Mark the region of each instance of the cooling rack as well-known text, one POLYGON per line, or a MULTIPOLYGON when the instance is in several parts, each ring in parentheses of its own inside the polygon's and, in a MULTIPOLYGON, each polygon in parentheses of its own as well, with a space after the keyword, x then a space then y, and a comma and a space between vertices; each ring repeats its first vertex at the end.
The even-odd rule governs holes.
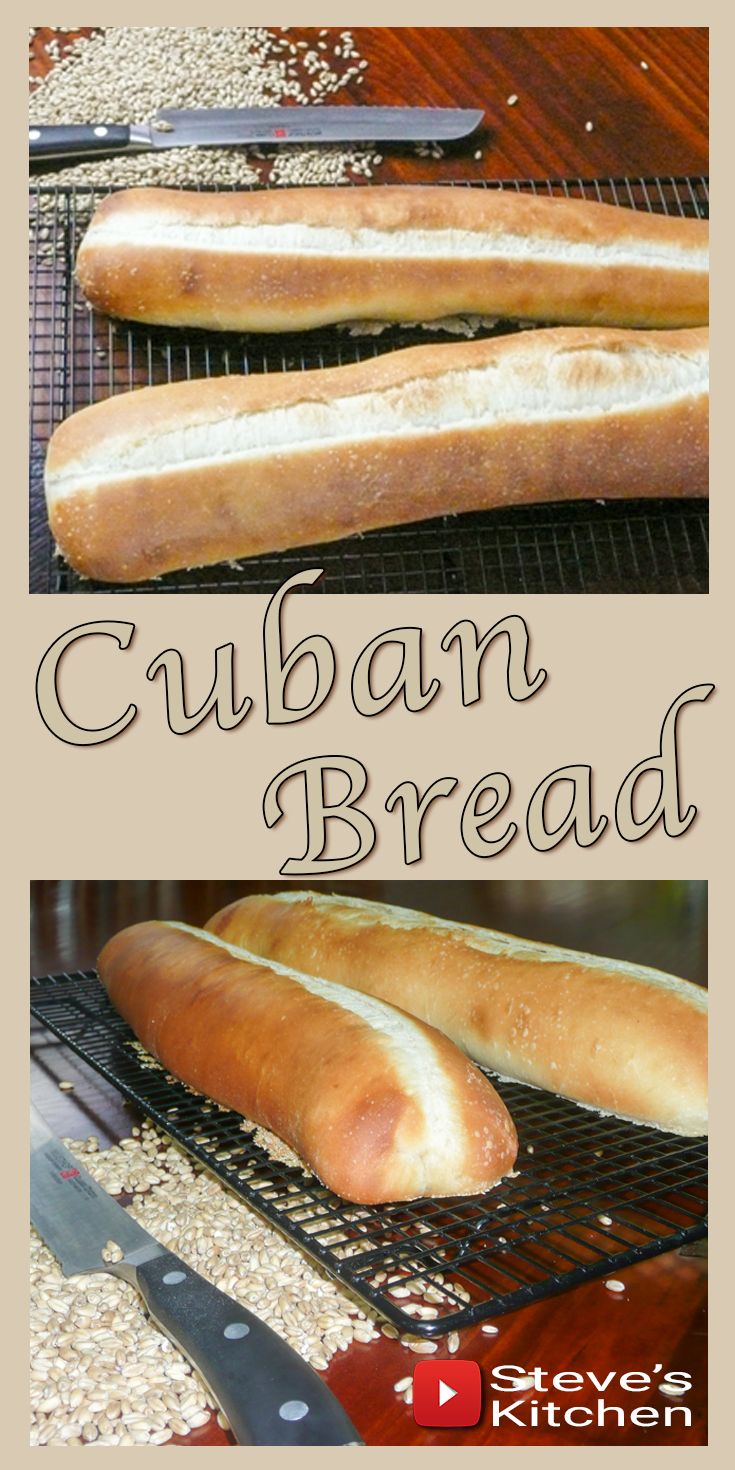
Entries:
POLYGON ((684 1139, 598 1115, 547 1093, 492 1078, 514 1117, 521 1144, 515 1172, 486 1197, 433 1199, 374 1207, 350 1205, 298 1166, 281 1163, 242 1128, 243 1119, 176 1081, 153 1061, 111 1006, 94 970, 36 977, 31 983, 31 1011, 37 1018, 254 1209, 401 1332, 434 1337, 502 1315, 644 1259, 688 1244, 706 1235, 706 1141, 684 1139), (437 1319, 417 1320, 404 1309, 410 1298, 392 1296, 390 1278, 402 1288, 438 1286, 437 1319))
MULTIPOLYGON (((60 421, 79 408, 138 386, 234 373, 282 372, 353 362, 413 344, 455 340, 442 333, 393 326, 378 336, 356 337, 339 328, 284 335, 218 334, 113 322, 89 310, 73 277, 77 250, 97 202, 108 190, 34 185, 30 195, 31 451, 30 590, 42 592, 210 591, 272 593, 298 569, 319 566, 325 571, 315 590, 326 592, 471 592, 522 593, 613 592, 705 592, 708 584, 708 521, 705 501, 639 499, 629 502, 583 502, 511 508, 423 522, 331 543, 171 575, 130 588, 84 581, 57 556, 47 526, 43 494, 43 465, 48 438, 60 421)), ((588 199, 651 212, 702 218, 708 216, 708 183, 706 177, 495 180, 446 187, 495 187, 520 192, 588 199)), ((477 332, 480 337, 518 329, 507 322, 477 332)))

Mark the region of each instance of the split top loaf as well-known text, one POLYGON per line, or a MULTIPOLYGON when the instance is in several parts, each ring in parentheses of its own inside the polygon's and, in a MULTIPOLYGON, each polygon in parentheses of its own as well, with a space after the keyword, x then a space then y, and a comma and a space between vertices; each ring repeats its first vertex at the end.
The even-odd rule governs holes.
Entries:
POLYGON ((77 275, 89 302, 107 314, 143 322, 236 331, 291 331, 362 318, 415 322, 461 313, 552 322, 658 328, 700 325, 708 322, 708 226, 706 221, 660 215, 587 201, 526 195, 505 190, 433 186, 369 186, 349 188, 289 188, 236 193, 203 193, 151 188, 130 189, 112 194, 98 207, 78 254, 77 275))
POLYGON ((209 933, 176 923, 145 922, 114 935, 100 954, 97 970, 113 1004, 145 1046, 167 1069, 186 1083, 272 1131, 289 1144, 318 1178, 348 1200, 365 1203, 485 1192, 513 1167, 518 1141, 510 1115, 492 1085, 444 1035, 383 1001, 247 952, 209 933))
POLYGON ((358 898, 288 891, 274 896, 254 895, 221 910, 207 923, 208 930, 268 958, 295 965, 396 1005, 440 1029, 472 1057, 502 1075, 566 1096, 597 1110, 687 1136, 707 1133, 707 995, 700 987, 652 969, 567 950, 358 898))
POLYGON ((415 347, 338 368, 181 382, 124 393, 74 413, 53 433, 47 456, 45 483, 50 526, 60 549, 77 572, 101 581, 134 582, 184 568, 328 541, 374 528, 491 507, 581 497, 706 495, 708 486, 708 328, 647 332, 592 327, 560 327, 471 342, 415 347))

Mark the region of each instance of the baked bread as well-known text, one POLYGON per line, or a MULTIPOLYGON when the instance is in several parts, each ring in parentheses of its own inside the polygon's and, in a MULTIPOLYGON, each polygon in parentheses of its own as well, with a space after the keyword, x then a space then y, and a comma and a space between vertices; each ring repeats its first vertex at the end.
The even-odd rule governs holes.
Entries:
POLYGON ((324 1183, 348 1200, 365 1203, 485 1192, 513 1167, 518 1143, 510 1115, 489 1081, 444 1036, 384 1002, 249 954, 210 934, 179 923, 144 922, 122 931, 110 940, 99 957, 98 970, 111 1001, 149 1051, 176 1077, 279 1135, 324 1183))
POLYGON ((677 218, 594 202, 535 196, 503 190, 432 186, 372 186, 364 188, 294 188, 232 193, 137 188, 111 194, 99 205, 79 251, 76 274, 90 303, 107 314, 143 322, 220 330, 280 332, 363 318, 413 322, 464 313, 562 323, 667 328, 701 325, 708 321, 708 223, 697 219, 677 218))
POLYGON ((610 328, 556 328, 467 343, 416 347, 336 369, 183 382, 121 394, 74 414, 56 430, 48 447, 46 493, 50 527, 65 558, 83 576, 110 582, 135 582, 180 569, 323 542, 380 527, 489 507, 586 497, 706 495, 708 486, 708 329, 634 333, 610 328))
POLYGON ((253 895, 219 912, 206 924, 210 931, 269 959, 293 965, 397 1005, 441 1030, 474 1059, 502 1075, 566 1096, 595 1109, 686 1136, 707 1133, 707 994, 700 987, 648 968, 571 951, 358 898, 289 891, 273 896, 253 895))

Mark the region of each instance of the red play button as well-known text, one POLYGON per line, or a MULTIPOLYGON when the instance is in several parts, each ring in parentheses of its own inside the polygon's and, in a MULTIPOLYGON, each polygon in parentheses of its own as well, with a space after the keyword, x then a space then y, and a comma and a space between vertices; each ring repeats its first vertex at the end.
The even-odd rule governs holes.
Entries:
POLYGON ((413 1372, 413 1410, 415 1422, 423 1427, 465 1427, 477 1424, 481 1411, 481 1374, 479 1364, 472 1360, 452 1360, 421 1362, 413 1372))

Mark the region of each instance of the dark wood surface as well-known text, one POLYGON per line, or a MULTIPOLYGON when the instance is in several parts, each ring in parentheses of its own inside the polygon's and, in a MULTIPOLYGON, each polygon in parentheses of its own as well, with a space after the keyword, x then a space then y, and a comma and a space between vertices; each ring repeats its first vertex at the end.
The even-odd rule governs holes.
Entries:
MULTIPOLYGON (((369 1444, 704 1444, 706 1437, 706 1258, 670 1253, 625 1270, 626 1294, 614 1297, 599 1280, 503 1318, 497 1338, 489 1339, 478 1331, 463 1333, 459 1356, 479 1360, 486 1378, 493 1364, 538 1365, 550 1371, 651 1371, 655 1365, 691 1372, 695 1386, 685 1400, 692 1413, 691 1429, 608 1427, 589 1430, 492 1428, 485 1417, 475 1429, 443 1432, 416 1428, 411 1411, 393 1392, 392 1383, 414 1369, 416 1359, 387 1338, 366 1346, 356 1345, 333 1359, 325 1378, 369 1444)), ((566 945, 651 964, 706 984, 707 907, 706 884, 677 882, 428 882, 337 883, 338 889, 566 945)), ((78 883, 43 881, 32 885, 31 969, 38 974, 93 965, 101 944, 120 926, 149 917, 170 917, 200 925, 218 907, 246 891, 283 888, 285 884, 233 882, 78 883)), ((32 1029, 32 1095, 57 1133, 81 1137, 95 1132, 104 1144, 129 1133, 134 1117, 120 1095, 39 1026, 32 1029), (58 1091, 61 1079, 74 1082, 74 1093, 58 1091)), ((651 1404, 662 1410, 669 1401, 654 1389, 649 1395, 609 1394, 610 1403, 651 1404)), ((187 1443, 226 1444, 217 1427, 196 1431, 187 1443)), ((591 1390, 571 1400, 594 1407, 597 1395, 591 1390)))
MULTIPOLYGON (((483 132, 448 149, 442 160, 421 160, 410 151, 388 148, 378 178, 383 182, 454 178, 631 175, 702 173, 708 169, 708 33, 706 28, 426 28, 355 28, 356 43, 369 64, 362 86, 352 82, 338 100, 363 104, 480 106, 486 110, 483 132), (511 108, 506 100, 513 94, 519 99, 511 108)), ((29 57, 31 74, 43 75, 52 63, 44 48, 55 32, 42 27, 36 33, 29 57)), ((293 28, 293 37, 315 42, 317 31, 293 28)))

